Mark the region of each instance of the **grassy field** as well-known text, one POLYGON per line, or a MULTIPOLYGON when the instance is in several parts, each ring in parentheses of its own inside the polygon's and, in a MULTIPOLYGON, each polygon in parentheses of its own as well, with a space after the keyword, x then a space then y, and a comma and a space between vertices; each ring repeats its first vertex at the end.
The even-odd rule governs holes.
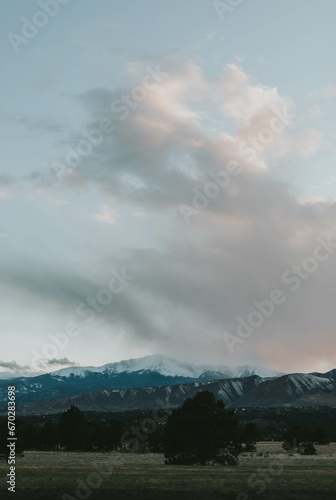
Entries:
POLYGON ((3 461, 0 465, 1 482, 0 489, 1 498, 48 500, 61 499, 96 500, 159 500, 203 500, 222 499, 247 500, 255 498, 269 500, 331 500, 336 498, 336 443, 322 447, 317 446, 318 453, 317 457, 306 457, 295 454, 289 456, 284 454, 279 443, 259 443, 257 454, 241 456, 240 465, 233 467, 205 466, 166 466, 162 455, 147 454, 143 455, 115 453, 111 454, 95 453, 33 452, 26 452, 24 458, 18 459, 16 468, 17 490, 15 495, 6 491, 6 476, 9 467, 3 461))

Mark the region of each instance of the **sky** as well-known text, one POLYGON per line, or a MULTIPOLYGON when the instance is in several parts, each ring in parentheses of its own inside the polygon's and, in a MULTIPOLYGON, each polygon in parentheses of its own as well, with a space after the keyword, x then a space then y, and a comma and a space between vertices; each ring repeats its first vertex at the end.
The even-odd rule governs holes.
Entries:
POLYGON ((286 372, 326 371, 336 367, 335 302, 336 262, 336 173, 335 169, 336 41, 334 0, 216 0, 138 0, 39 0, 2 0, 0 22, 1 91, 0 216, 1 330, 0 377, 49 371, 74 364, 98 366, 115 361, 159 353, 198 363, 251 364, 286 372))

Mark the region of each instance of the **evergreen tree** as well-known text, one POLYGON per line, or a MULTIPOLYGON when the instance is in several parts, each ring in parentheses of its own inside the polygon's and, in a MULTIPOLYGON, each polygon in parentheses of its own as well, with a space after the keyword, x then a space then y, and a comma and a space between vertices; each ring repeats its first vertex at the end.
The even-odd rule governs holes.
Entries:
POLYGON ((258 433, 256 425, 252 422, 251 422, 247 424, 246 424, 244 432, 242 438, 242 440, 245 445, 245 450, 243 451, 251 452, 255 452, 256 450, 256 443, 258 435, 258 433))
POLYGON ((48 420, 44 426, 42 430, 42 443, 43 449, 48 450, 54 450, 59 443, 59 435, 58 428, 57 424, 48 420))
POLYGON ((330 440, 326 432, 323 428, 319 428, 314 432, 313 439, 314 442, 322 445, 329 444, 330 442, 330 440))
POLYGON ((60 443, 67 451, 88 450, 88 440, 89 430, 85 416, 76 406, 71 406, 71 408, 61 415, 58 428, 59 432, 60 443))
POLYGON ((232 410, 227 410, 223 402, 215 399, 214 395, 208 391, 198 392, 193 398, 188 398, 181 407, 173 411, 168 418, 163 438, 166 464, 198 464, 203 465, 213 463, 236 465, 238 456, 242 451, 242 447, 237 436, 237 429, 238 423, 232 410))

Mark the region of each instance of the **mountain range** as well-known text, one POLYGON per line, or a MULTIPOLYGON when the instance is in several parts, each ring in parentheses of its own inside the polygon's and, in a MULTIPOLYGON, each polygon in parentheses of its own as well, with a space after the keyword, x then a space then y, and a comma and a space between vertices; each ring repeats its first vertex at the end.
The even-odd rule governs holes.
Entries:
POLYGON ((163 355, 151 355, 140 358, 107 364, 100 367, 79 367, 75 366, 63 369, 50 373, 32 377, 21 377, 14 379, 0 381, 0 403, 6 401, 8 385, 16 385, 16 396, 19 403, 41 400, 49 400, 55 398, 89 393, 107 389, 127 389, 136 387, 184 384, 195 382, 203 382, 220 379, 236 378, 258 375, 262 377, 268 377, 277 376, 276 372, 261 368, 249 366, 243 366, 232 368, 225 365, 221 366, 198 365, 189 363, 185 363, 163 355))
POLYGON ((140 358, 112 363, 99 367, 71 367, 35 377, 23 377, 0 382, 0 412, 4 413, 6 409, 7 388, 9 384, 16 386, 17 408, 19 414, 31 414, 54 413, 66 410, 73 404, 86 411, 120 411, 132 409, 163 408, 180 406, 187 397, 191 397, 201 390, 210 390, 229 407, 319 406, 323 405, 336 406, 336 369, 326 373, 296 374, 283 375, 266 369, 250 366, 236 367, 199 365, 184 363, 162 355, 153 355, 140 358))

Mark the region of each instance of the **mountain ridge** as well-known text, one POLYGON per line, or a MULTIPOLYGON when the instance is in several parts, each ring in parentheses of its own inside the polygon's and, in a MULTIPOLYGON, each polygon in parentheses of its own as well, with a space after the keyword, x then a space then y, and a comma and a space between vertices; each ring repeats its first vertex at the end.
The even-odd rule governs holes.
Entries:
POLYGON ((22 403, 40 400, 47 400, 84 394, 106 390, 121 389, 119 390, 148 386, 164 386, 197 382, 205 382, 218 379, 241 378, 254 375, 263 376, 278 376, 279 374, 264 368, 254 367, 246 365, 234 368, 223 365, 198 365, 177 360, 173 358, 159 354, 155 354, 139 358, 134 358, 104 365, 100 367, 81 367, 75 366, 32 377, 21 377, 8 381, 0 380, 0 403, 6 401, 8 383, 16 386, 16 395, 18 403, 22 403))
MULTIPOLYGON (((74 403, 84 410, 107 411, 118 411, 122 409, 149 408, 157 408, 157 400, 163 401, 163 407, 173 407, 182 403, 187 397, 191 397, 199 390, 212 390, 217 398, 221 399, 229 407, 247 407, 336 405, 336 370, 331 370, 324 374, 316 372, 308 374, 294 373, 283 375, 264 369, 247 365, 234 368, 223 365, 211 366, 186 363, 161 355, 150 355, 142 358, 131 359, 104 365, 100 367, 80 367, 76 366, 33 377, 24 377, 10 380, 10 385, 15 385, 18 413, 43 412, 50 413, 60 411, 74 403)), ((6 411, 8 381, 0 381, 0 412, 6 411)))
MULTIPOLYGON (((301 374, 297 373, 275 378, 262 378, 256 375, 250 377, 218 380, 161 386, 151 386, 106 390, 77 395, 70 395, 55 399, 24 402, 20 407, 20 414, 50 414, 64 411, 72 405, 77 406, 83 411, 115 412, 119 411, 144 409, 173 408, 181 405, 186 398, 194 396, 198 391, 209 390, 229 408, 274 407, 290 407, 336 406, 336 376, 332 378, 310 374, 301 374)), ((0 412, 4 413, 6 409, 6 404, 0 404, 0 412)))
POLYGON ((222 375, 225 374, 228 378, 234 376, 243 376, 242 374, 249 371, 249 375, 256 374, 263 377, 280 375, 279 373, 265 368, 248 365, 233 367, 226 365, 215 364, 211 365, 207 364, 197 364, 178 360, 169 356, 158 354, 153 354, 138 358, 133 358, 116 362, 105 364, 99 367, 82 367, 74 366, 58 370, 54 372, 50 372, 51 375, 56 375, 67 376, 72 373, 80 376, 87 371, 99 373, 109 372, 114 374, 116 373, 131 372, 145 370, 156 371, 162 375, 169 376, 181 376, 193 378, 197 378, 206 372, 217 372, 222 375))

